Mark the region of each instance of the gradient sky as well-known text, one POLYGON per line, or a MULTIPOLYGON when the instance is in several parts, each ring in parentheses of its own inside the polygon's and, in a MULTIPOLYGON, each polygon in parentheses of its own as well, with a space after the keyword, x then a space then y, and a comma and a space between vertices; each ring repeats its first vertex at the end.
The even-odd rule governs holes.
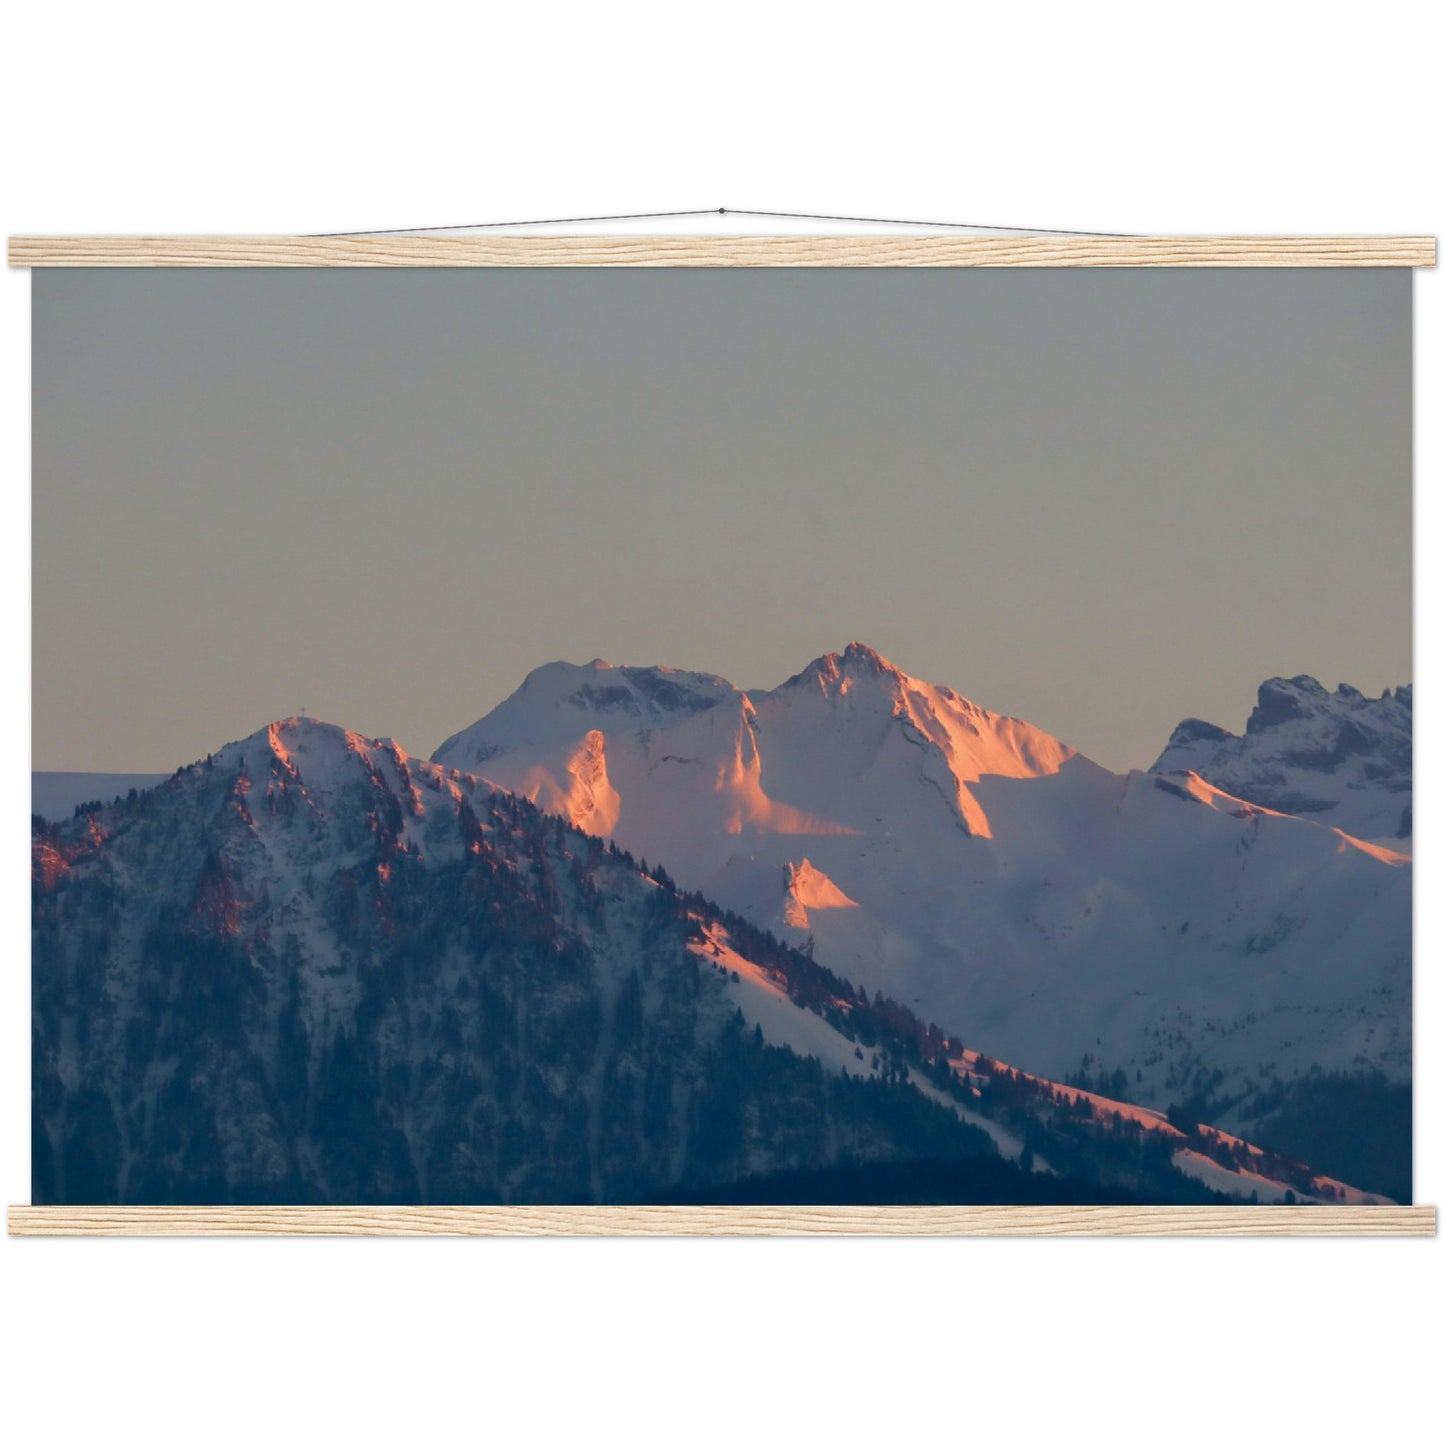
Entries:
POLYGON ((166 772, 301 707, 423 755, 509 694, 533 666, 555 659, 671 664, 721 673, 742 687, 770 686, 857 638, 910 672, 1047 729, 1110 767, 1148 766, 1186 714, 1241 728, 1262 678, 1304 672, 1374 692, 1410 679, 1410 273, 1406 271, 958 270, 484 270, 37 270, 34 274, 34 767, 166 772))

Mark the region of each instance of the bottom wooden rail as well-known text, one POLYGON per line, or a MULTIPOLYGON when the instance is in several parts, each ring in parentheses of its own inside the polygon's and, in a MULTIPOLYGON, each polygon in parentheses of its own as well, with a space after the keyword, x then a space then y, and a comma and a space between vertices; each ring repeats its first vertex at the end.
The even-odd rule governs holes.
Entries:
POLYGON ((1276 1206, 1140 1207, 938 1206, 906 1207, 838 1206, 518 1206, 324 1206, 228 1206, 194 1207, 17 1205, 9 1208, 9 1233, 18 1236, 633 1236, 840 1236, 879 1235, 964 1236, 1433 1236, 1436 1232, 1435 1206, 1276 1206))

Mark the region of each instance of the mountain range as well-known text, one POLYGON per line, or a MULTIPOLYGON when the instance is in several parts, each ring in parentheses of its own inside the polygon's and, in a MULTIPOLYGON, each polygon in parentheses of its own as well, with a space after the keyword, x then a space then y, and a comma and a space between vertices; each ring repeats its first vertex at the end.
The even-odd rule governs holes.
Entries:
MULTIPOLYGON (((557 663, 534 671, 511 698, 436 750, 435 761, 486 776, 642 856, 662 860, 678 881, 789 940, 867 989, 883 989, 989 1052, 1045 1077, 1127 1078, 1131 1097, 1160 1108, 1184 1104, 1231 1128, 1280 1112, 1287 1094, 1313 1075, 1365 1074, 1374 1085, 1403 1086, 1410 1071, 1410 868, 1407 854, 1232 792, 1195 770, 1173 771, 1170 749, 1151 772, 1112 774, 1051 735, 903 673, 865 645, 821 657, 775 690, 744 692, 709 674, 557 663)), ((1386 695, 1379 725, 1359 699, 1345 698, 1361 736, 1382 735, 1393 749, 1396 698, 1386 695)), ((1397 800, 1397 754, 1379 758, 1376 797, 1397 800)), ((1303 684, 1265 684, 1263 696, 1305 691, 1303 684)), ((1360 748, 1351 765, 1362 777, 1370 760, 1360 748)))
POLYGON ((1275 678, 1262 684, 1242 737, 1196 718, 1179 724, 1152 772, 1194 771, 1228 792, 1283 813, 1300 815, 1407 852, 1412 834, 1412 687, 1402 686, 1373 699, 1344 683, 1331 693, 1310 676, 1275 678))
MULTIPOLYGON (((989 712, 853 643, 769 691, 744 692, 712 674, 552 663, 424 763, 396 746, 301 718, 270 726, 160 784, 35 828, 35 1200, 630 1200, 735 1192, 771 1178, 805 1178, 828 1197, 865 1197, 868 1188, 962 1198, 1363 1199, 1409 1195, 1410 870, 1406 853, 1234 792, 1173 755, 1204 736, 1184 723, 1152 772, 1114 775, 1030 724, 989 712)), ((1399 750, 1375 760, 1362 742, 1347 748, 1338 806, 1400 791, 1399 750)), ((1270 774, 1265 752, 1242 746, 1221 755, 1244 776, 1270 774)), ((1369 699, 1340 699, 1364 738, 1375 723, 1369 699)), ((1267 712, 1240 743, 1306 719, 1267 712)), ((1301 745, 1290 748, 1296 790, 1308 780, 1301 745)))

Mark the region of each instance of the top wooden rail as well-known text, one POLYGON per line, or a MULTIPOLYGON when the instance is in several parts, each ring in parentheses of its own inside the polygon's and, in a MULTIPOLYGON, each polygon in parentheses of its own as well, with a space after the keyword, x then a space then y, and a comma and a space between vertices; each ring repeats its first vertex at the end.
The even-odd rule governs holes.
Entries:
POLYGON ((11 267, 594 267, 1392 267, 1431 267, 1436 263, 1436 239, 1427 236, 1341 237, 1238 236, 1156 237, 957 236, 914 234, 898 236, 603 236, 566 237, 460 235, 11 237, 8 256, 11 267))

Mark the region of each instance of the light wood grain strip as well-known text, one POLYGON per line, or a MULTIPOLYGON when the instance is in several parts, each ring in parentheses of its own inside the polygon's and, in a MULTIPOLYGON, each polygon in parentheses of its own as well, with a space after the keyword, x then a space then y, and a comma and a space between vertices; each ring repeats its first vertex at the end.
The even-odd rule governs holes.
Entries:
POLYGON ((19 1236, 366 1235, 585 1236, 826 1236, 849 1235, 1018 1236, 1433 1236, 1437 1230, 1435 1206, 1043 1207, 398 1207, 9 1207, 9 1233, 19 1236))
POLYGON ((1427 267, 1436 264, 1433 237, 1153 237, 1125 238, 901 236, 601 236, 571 237, 429 236, 11 237, 8 262, 15 267, 465 267, 469 266, 794 267, 1079 267, 1427 267))

